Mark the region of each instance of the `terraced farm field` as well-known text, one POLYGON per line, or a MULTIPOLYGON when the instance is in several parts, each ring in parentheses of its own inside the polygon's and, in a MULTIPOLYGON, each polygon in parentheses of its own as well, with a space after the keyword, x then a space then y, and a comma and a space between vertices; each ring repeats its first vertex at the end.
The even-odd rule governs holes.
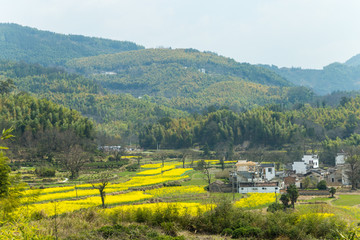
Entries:
MULTIPOLYGON (((350 227, 360 221, 359 195, 338 194, 336 200, 328 197, 318 197, 301 201, 302 205, 297 203, 295 211, 289 210, 289 216, 282 211, 278 213, 266 213, 266 209, 275 202, 280 203, 280 195, 272 193, 250 193, 246 194, 220 193, 211 193, 206 190, 207 181, 203 171, 192 168, 199 160, 184 163, 179 161, 168 161, 157 163, 144 162, 137 172, 113 172, 110 176, 117 176, 117 178, 111 178, 105 188, 106 195, 105 200, 106 208, 102 208, 102 201, 97 188, 102 181, 81 184, 72 180, 57 186, 53 183, 51 187, 27 189, 23 192, 21 206, 12 215, 12 219, 29 219, 36 220, 39 227, 34 230, 34 236, 41 233, 40 226, 46 226, 46 234, 53 232, 55 219, 59 218, 63 236, 76 236, 80 233, 68 233, 64 231, 68 228, 83 228, 83 226, 70 227, 70 223, 77 225, 73 216, 77 219, 101 219, 105 222, 99 226, 129 222, 133 222, 160 225, 164 232, 176 229, 174 223, 187 225, 185 219, 193 219, 195 225, 200 224, 197 228, 205 224, 207 217, 227 221, 225 215, 232 214, 245 217, 242 221, 247 221, 262 225, 267 221, 272 224, 286 224, 275 221, 284 221, 280 218, 290 218, 286 221, 292 222, 293 228, 310 228, 314 222, 321 222, 325 227, 336 223, 340 217, 343 221, 337 225, 342 230, 347 223, 350 227), (163 225, 167 221, 171 225, 163 225), (279 215, 278 220, 275 215, 279 215)), ((218 160, 205 160, 212 168, 211 176, 213 181, 217 172, 222 171, 218 160)), ((308 234, 326 236, 324 232, 313 227, 308 234)), ((88 228, 95 228, 99 225, 91 225, 93 220, 86 220, 82 224, 89 225, 88 228)), ((228 235, 237 238, 236 229, 230 229, 228 235)), ((249 234, 260 234, 260 229, 253 228, 249 234)), ((2 231, 13 231, 15 235, 19 228, 8 229, 2 231)), ((221 230, 215 230, 219 234, 221 230)), ((281 231, 275 234, 281 235, 281 231)))

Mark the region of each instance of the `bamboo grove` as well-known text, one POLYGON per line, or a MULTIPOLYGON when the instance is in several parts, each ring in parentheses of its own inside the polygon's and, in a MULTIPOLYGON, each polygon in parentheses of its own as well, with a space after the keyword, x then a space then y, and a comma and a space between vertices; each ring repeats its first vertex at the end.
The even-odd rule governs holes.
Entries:
POLYGON ((358 97, 354 99, 351 99, 335 108, 327 107, 313 107, 308 104, 303 105, 299 108, 294 110, 285 110, 276 105, 272 105, 256 108, 238 113, 225 109, 220 110, 203 115, 194 114, 190 117, 177 119, 164 118, 155 124, 148 125, 140 132, 140 146, 147 148, 156 148, 157 144, 165 148, 182 148, 196 146, 209 146, 212 150, 220 143, 229 143, 236 145, 249 141, 254 146, 262 146, 274 148, 282 148, 285 144, 307 141, 320 143, 324 141, 338 138, 345 139, 350 137, 357 132, 359 126, 360 98, 358 97))

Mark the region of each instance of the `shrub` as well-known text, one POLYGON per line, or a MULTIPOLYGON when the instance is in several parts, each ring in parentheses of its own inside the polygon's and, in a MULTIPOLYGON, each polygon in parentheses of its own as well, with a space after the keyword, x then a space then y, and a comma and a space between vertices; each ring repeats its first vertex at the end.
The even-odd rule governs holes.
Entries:
POLYGON ((151 211, 149 209, 145 209, 139 208, 136 210, 135 217, 135 221, 139 223, 141 223, 150 222, 152 215, 151 211))
POLYGON ((284 205, 276 202, 271 204, 270 204, 268 208, 267 209, 268 212, 272 212, 273 213, 277 211, 282 210, 284 209, 284 205))
POLYGON ((233 234, 233 230, 230 228, 226 228, 222 231, 221 235, 226 236, 232 236, 233 234))
POLYGON ((162 186, 167 187, 182 186, 180 182, 178 181, 172 181, 170 182, 166 182, 162 184, 164 185, 162 186))
POLYGON ((102 237, 107 239, 114 236, 118 236, 127 229, 124 227, 120 225, 115 225, 113 226, 104 226, 97 230, 97 231, 102 237))
POLYGON ((39 167, 41 168, 36 168, 35 173, 38 177, 55 177, 55 169, 48 167, 39 167))
POLYGON ((326 190, 327 189, 327 185, 325 180, 321 180, 317 185, 317 188, 320 190, 326 190))
POLYGON ((175 237, 177 236, 177 232, 178 230, 176 226, 173 222, 164 222, 160 224, 162 225, 161 226, 166 235, 167 235, 175 237))
POLYGON ((344 231, 346 228, 346 223, 332 214, 324 213, 310 213, 305 215, 301 215, 297 222, 296 227, 300 229, 305 233, 309 235, 318 239, 339 239, 339 234, 337 233, 344 231))
POLYGON ((40 220, 47 217, 46 213, 42 210, 43 211, 36 211, 32 212, 31 216, 30 217, 31 220, 40 220))
POLYGON ((198 170, 203 170, 204 169, 205 161, 204 160, 200 160, 199 162, 198 160, 196 167, 193 169, 198 170))
POLYGON ((281 236, 287 236, 289 232, 292 229, 296 222, 298 217, 298 214, 290 212, 278 211, 275 212, 266 214, 266 223, 264 224, 263 231, 263 235, 268 237, 269 238, 275 238, 281 236))
POLYGON ((139 165, 137 164, 132 164, 127 166, 126 165, 126 170, 132 172, 134 172, 138 170, 139 169, 139 165))
POLYGON ((258 236, 261 232, 261 229, 257 227, 254 227, 248 226, 246 227, 242 227, 238 228, 233 231, 232 238, 247 237, 254 237, 258 236))

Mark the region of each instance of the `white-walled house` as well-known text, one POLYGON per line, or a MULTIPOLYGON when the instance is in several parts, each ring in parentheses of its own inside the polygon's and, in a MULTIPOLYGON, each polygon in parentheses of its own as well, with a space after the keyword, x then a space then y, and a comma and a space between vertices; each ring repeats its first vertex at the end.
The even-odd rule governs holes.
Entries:
POLYGON ((335 163, 336 167, 338 165, 343 165, 345 164, 346 154, 344 153, 338 153, 336 157, 335 158, 335 163))
POLYGON ((303 163, 304 162, 308 165, 313 168, 319 168, 319 160, 317 155, 304 155, 302 159, 303 163))
POLYGON ((315 169, 319 168, 319 160, 317 155, 304 155, 301 162, 299 161, 293 163, 292 166, 292 170, 295 171, 296 174, 303 174, 307 173, 308 170, 312 168, 315 169))
POLYGON ((248 193, 252 192, 265 193, 275 193, 275 192, 279 193, 280 189, 280 185, 279 181, 274 181, 275 175, 275 163, 262 163, 262 164, 250 161, 243 160, 239 160, 235 165, 236 166, 236 170, 230 174, 231 180, 235 182, 234 186, 237 188, 239 193, 248 193), (270 180, 274 180, 271 183, 270 180))
POLYGON ((307 171, 308 167, 306 163, 304 162, 293 162, 292 166, 293 172, 294 170, 296 174, 305 174, 307 171))
POLYGON ((279 189, 278 183, 250 183, 244 184, 246 183, 240 183, 238 187, 238 192, 241 193, 255 193, 253 192, 262 193, 279 193, 280 191, 280 187, 279 189))
POLYGON ((275 164, 273 163, 261 163, 259 167, 259 173, 261 174, 261 178, 268 181, 273 180, 271 179, 275 178, 275 164))

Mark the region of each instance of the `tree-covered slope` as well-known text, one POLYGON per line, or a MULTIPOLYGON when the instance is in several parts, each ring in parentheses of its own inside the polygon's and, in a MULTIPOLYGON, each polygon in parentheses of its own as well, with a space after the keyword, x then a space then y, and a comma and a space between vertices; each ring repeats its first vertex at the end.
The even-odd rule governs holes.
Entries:
POLYGON ((113 94, 109 93, 92 80, 76 74, 70 74, 63 70, 56 68, 43 67, 39 65, 4 61, 0 63, 0 81, 9 78, 13 79, 18 91, 22 91, 32 93, 41 98, 45 98, 61 105, 77 110, 86 116, 96 120, 99 129, 104 130, 109 134, 119 136, 135 126, 144 124, 154 122, 164 117, 175 117, 186 116, 187 113, 159 104, 154 103, 150 97, 136 98, 128 94, 113 94))
POLYGON ((66 65, 70 69, 86 75, 113 93, 129 93, 137 98, 146 95, 154 97, 157 103, 165 104, 170 107, 188 111, 199 111, 211 105, 222 106, 226 105, 235 109, 246 108, 254 104, 263 105, 269 103, 278 103, 286 100, 286 89, 293 85, 283 78, 268 69, 244 63, 239 63, 231 59, 207 52, 202 52, 192 49, 146 49, 141 50, 69 60, 66 65))
POLYGON ((163 102, 178 109, 183 109, 189 111, 200 111, 210 106, 214 106, 218 108, 225 106, 236 111, 240 111, 258 106, 265 105, 271 103, 282 103, 289 102, 288 96, 290 87, 285 87, 271 86, 254 83, 243 80, 233 80, 233 78, 229 78, 229 81, 224 81, 215 83, 204 89, 196 93, 194 93, 192 97, 175 97, 168 100, 163 98, 163 102))
POLYGON ((143 50, 126 52, 71 60, 67 62, 67 67, 72 68, 80 72, 90 74, 99 73, 95 78, 99 81, 104 82, 110 87, 124 91, 128 89, 135 91, 139 89, 147 88, 155 95, 176 96, 189 94, 190 91, 197 92, 214 83, 224 81, 228 81, 230 77, 241 79, 248 81, 267 85, 284 86, 290 86, 291 84, 281 77, 268 69, 244 63, 238 63, 232 59, 223 57, 213 53, 202 52, 192 49, 145 49, 143 50), (112 72, 108 75, 104 72, 112 72))
POLYGON ((62 63, 69 59, 81 57, 92 56, 101 54, 114 53, 125 51, 143 49, 143 47, 127 41, 116 41, 105 39, 91 37, 87 37, 79 35, 69 35, 59 34, 47 31, 41 31, 36 29, 15 24, 10 24, 0 23, 0 59, 31 62, 34 63, 39 63, 45 65, 52 65, 62 63))
POLYGON ((323 95, 328 94, 335 91, 345 91, 360 90, 360 65, 355 64, 355 59, 353 64, 348 64, 334 63, 324 67, 322 70, 307 69, 297 68, 279 68, 275 66, 263 66, 268 68, 277 73, 291 82, 296 85, 306 86, 311 88, 317 93, 323 95))
POLYGON ((146 126, 141 132, 139 138, 141 146, 148 148, 155 148, 158 143, 164 148, 179 148, 190 147, 198 145, 203 146, 208 146, 213 149, 220 145, 241 145, 245 142, 249 142, 252 146, 264 147, 281 148, 288 144, 299 145, 303 145, 307 142, 316 144, 327 139, 345 139, 359 133, 360 125, 360 97, 358 97, 344 102, 336 108, 328 107, 312 107, 307 104, 296 110, 287 110, 275 105, 255 108, 242 112, 236 112, 224 109, 200 116, 190 116, 186 118, 176 119, 170 119, 146 126))

